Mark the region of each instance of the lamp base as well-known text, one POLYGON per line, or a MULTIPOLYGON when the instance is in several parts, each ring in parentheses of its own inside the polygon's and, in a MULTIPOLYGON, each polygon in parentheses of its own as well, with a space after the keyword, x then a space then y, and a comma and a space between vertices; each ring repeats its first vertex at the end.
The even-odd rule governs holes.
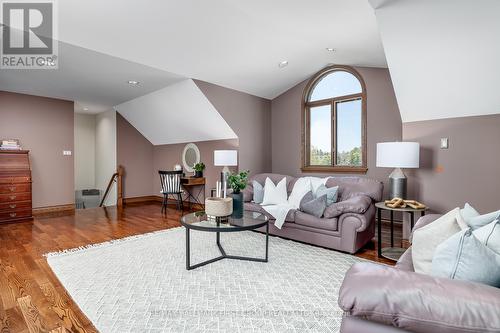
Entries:
POLYGON ((390 199, 397 197, 399 198, 406 199, 407 193, 407 179, 405 175, 401 169, 397 168, 390 174, 389 178, 390 192, 390 199))

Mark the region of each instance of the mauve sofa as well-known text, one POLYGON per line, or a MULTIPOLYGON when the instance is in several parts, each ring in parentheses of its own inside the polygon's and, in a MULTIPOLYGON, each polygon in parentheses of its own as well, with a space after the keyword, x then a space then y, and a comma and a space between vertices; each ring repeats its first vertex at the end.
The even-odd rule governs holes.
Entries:
MULTIPOLYGON (((414 272, 410 247, 403 255, 394 267, 372 263, 357 263, 347 272, 340 290, 339 306, 345 311, 340 333, 356 333, 365 332, 376 333, 407 332, 430 333, 463 333, 500 332, 500 289, 489 286, 471 282, 434 277, 414 272)), ((440 215, 428 215, 419 219, 413 230, 428 224, 437 219, 440 215)))
MULTIPOLYGON (((276 184, 285 177, 287 178, 287 190, 290 195, 297 178, 278 174, 267 173, 256 175, 250 178, 247 188, 243 192, 245 201, 244 206, 245 210, 261 212, 269 216, 270 220, 269 230, 270 234, 307 243, 350 253, 354 253, 374 237, 375 231, 375 211, 374 202, 381 200, 383 187, 381 182, 366 178, 356 177, 330 177, 326 183, 327 187, 339 186, 338 202, 327 208, 329 217, 318 218, 297 210, 291 210, 287 216, 285 223, 280 230, 274 226, 272 217, 258 204, 251 202, 253 198, 253 189, 252 180, 264 185, 267 176, 276 184)), ((262 227, 260 231, 266 231, 262 227)))

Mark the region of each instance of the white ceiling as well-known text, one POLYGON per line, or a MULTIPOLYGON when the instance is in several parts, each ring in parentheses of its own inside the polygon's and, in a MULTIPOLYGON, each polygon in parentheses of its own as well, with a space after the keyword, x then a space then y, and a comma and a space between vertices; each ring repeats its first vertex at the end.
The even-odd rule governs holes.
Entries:
POLYGON ((237 136, 195 83, 189 78, 157 91, 116 106, 115 109, 147 139, 154 145, 168 144, 227 139, 235 139, 237 136))
POLYGON ((478 1, 462 0, 370 0, 374 8, 381 33, 387 59, 403 122, 500 113, 500 95, 498 91, 500 84, 500 0, 482 0, 478 1))
POLYGON ((113 106, 162 88, 172 83, 185 79, 181 76, 90 50, 59 42, 59 70, 0 70, 0 90, 16 92, 75 101, 75 111, 83 113, 98 113, 108 110, 113 106), (132 86, 127 83, 130 79, 142 82, 139 86, 132 86))
POLYGON ((188 77, 206 81, 267 98, 275 97, 330 63, 367 66, 386 67, 386 62, 373 11, 367 0, 316 0, 312 1, 268 0, 160 0, 144 1, 128 0, 114 1, 92 0, 67 0, 58 2, 59 12, 59 37, 62 41, 188 77), (288 68, 278 69, 278 63, 283 60, 289 60, 288 68), (336 48, 336 52, 325 51, 327 47, 336 48))

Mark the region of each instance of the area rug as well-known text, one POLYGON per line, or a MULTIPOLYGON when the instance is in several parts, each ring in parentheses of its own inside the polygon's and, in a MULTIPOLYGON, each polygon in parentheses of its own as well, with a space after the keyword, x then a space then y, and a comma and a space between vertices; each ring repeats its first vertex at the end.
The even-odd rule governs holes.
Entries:
MULTIPOLYGON (((185 229, 175 228, 167 230, 47 255, 49 265, 73 299, 100 332, 291 332, 339 332, 342 313, 337 304, 338 291, 346 272, 352 264, 361 260, 353 256, 270 236, 269 263, 262 263, 225 259, 187 272, 185 266, 185 229)), ((264 256, 265 244, 265 235, 249 231, 221 234, 221 241, 228 254, 248 256, 264 256)), ((213 233, 191 231, 191 264, 196 263, 219 255, 213 233)))

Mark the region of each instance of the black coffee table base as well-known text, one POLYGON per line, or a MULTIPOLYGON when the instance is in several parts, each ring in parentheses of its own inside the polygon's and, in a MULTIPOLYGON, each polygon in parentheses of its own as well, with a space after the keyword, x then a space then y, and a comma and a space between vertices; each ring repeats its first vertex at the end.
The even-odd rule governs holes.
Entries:
POLYGON ((250 261, 257 262, 268 262, 269 238, 269 225, 267 222, 266 227, 266 237, 265 254, 265 258, 259 258, 239 256, 228 255, 225 251, 220 242, 220 232, 216 232, 216 243, 219 249, 221 256, 198 263, 194 265, 191 265, 190 256, 190 229, 186 227, 186 269, 189 270, 195 269, 199 267, 204 266, 208 264, 216 262, 223 259, 230 259, 250 261))

